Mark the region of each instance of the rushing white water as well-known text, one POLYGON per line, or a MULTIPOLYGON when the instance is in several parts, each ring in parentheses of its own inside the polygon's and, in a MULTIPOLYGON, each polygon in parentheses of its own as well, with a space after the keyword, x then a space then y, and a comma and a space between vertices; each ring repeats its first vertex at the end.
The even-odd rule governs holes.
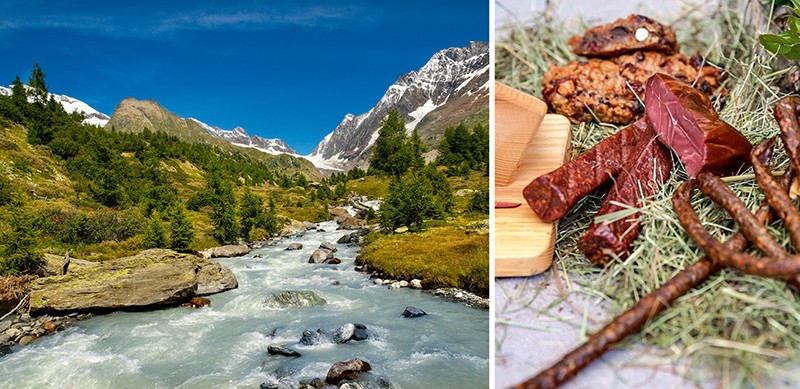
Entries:
POLYGON ((47 336, 0 359, 0 388, 56 387, 61 388, 257 388, 261 383, 288 372, 295 379, 319 377, 323 379, 333 362, 362 358, 370 363, 374 374, 385 377, 401 388, 486 388, 489 384, 489 312, 442 300, 413 289, 388 290, 386 286, 377 286, 363 274, 353 270, 357 248, 339 244, 335 256, 343 261, 341 265, 315 265, 307 263, 309 257, 322 241, 334 242, 348 232, 335 230, 335 222, 320 223, 327 232, 309 231, 304 237, 285 240, 272 247, 255 250, 246 256, 222 260, 237 276, 240 288, 209 297, 213 305, 201 309, 173 308, 147 312, 117 312, 84 321, 56 335, 47 336), (342 344, 326 343, 308 347, 298 343, 304 330, 335 330, 345 323, 365 323, 371 336, 369 340, 342 344), (268 294, 287 290, 311 290, 327 300, 327 304, 315 307, 276 309, 264 307, 263 300, 268 294), (268 356, 268 345, 286 345, 300 352, 301 358, 268 356), (406 306, 415 306, 427 312, 427 316, 411 319, 400 316, 406 306), (283 251, 290 242, 301 242, 305 248, 297 251, 283 251))

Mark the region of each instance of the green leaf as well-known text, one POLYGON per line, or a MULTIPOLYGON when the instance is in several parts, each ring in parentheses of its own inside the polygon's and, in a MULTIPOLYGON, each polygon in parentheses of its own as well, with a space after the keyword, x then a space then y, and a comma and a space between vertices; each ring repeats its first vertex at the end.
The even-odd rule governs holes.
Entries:
POLYGON ((789 44, 785 39, 777 35, 769 34, 763 34, 759 36, 759 41, 765 49, 773 53, 778 53, 782 46, 789 44))
POLYGON ((783 55, 788 59, 791 60, 796 61, 800 60, 800 44, 796 44, 796 45, 791 46, 789 51, 783 55))

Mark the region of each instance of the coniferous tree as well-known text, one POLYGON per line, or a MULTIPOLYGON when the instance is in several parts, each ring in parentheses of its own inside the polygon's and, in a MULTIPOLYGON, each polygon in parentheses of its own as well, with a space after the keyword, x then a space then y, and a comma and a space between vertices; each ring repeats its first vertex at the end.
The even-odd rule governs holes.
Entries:
POLYGON ((232 185, 228 182, 223 180, 220 171, 216 170, 207 175, 209 188, 212 194, 212 199, 211 203, 212 211, 211 218, 215 228, 213 235, 218 242, 225 244, 233 244, 240 235, 240 226, 237 217, 237 207, 232 185))
POLYGON ((194 237, 194 230, 191 221, 186 216, 184 206, 177 202, 174 206, 170 215, 170 238, 169 247, 174 250, 181 251, 188 250, 194 237))
POLYGON ((399 177, 408 170, 411 162, 411 154, 410 149, 406 141, 405 128, 405 122, 400 116, 399 112, 395 110, 390 110, 387 116, 383 119, 382 126, 379 130, 379 135, 376 141, 370 161, 370 168, 376 171, 389 174, 395 177, 399 177))
POLYGON ((257 226, 261 218, 263 218, 263 200, 252 193, 247 186, 241 199, 240 210, 240 214, 241 236, 246 239, 250 239, 250 235, 252 228, 257 226))
POLYGON ((415 127, 412 133, 409 141, 410 153, 411 160, 410 165, 416 169, 422 169, 425 165, 425 160, 423 154, 428 151, 427 145, 423 142, 418 132, 415 127))
POLYGON ((143 241, 143 246, 146 248, 163 248, 167 247, 167 244, 165 234, 165 230, 163 225, 157 216, 154 216, 149 224, 144 236, 143 241))
POLYGON ((30 95, 35 103, 44 104, 47 102, 49 93, 45 81, 45 74, 39 64, 35 62, 29 81, 29 85, 31 88, 30 95))

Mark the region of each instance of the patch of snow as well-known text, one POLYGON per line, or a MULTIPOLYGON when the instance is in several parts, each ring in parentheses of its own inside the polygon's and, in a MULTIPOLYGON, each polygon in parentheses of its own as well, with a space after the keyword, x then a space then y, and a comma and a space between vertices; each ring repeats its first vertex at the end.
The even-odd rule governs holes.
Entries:
MULTIPOLYGON (((82 101, 65 95, 61 95, 50 93, 48 97, 52 97, 58 102, 59 102, 67 113, 80 112, 84 117, 83 123, 102 127, 106 125, 110 119, 109 116, 98 111, 86 103, 82 101)), ((0 94, 8 96, 12 95, 12 89, 0 86, 0 94)), ((29 96, 28 101, 33 103, 33 98, 29 96)), ((25 85, 26 90, 30 89, 30 87, 25 85)))
MULTIPOLYGON (((434 103, 430 98, 423 105, 419 107, 409 114, 414 120, 406 124, 407 132, 411 132, 427 114, 444 104, 444 103, 438 105, 434 103)), ((446 102, 449 99, 445 99, 446 102)))

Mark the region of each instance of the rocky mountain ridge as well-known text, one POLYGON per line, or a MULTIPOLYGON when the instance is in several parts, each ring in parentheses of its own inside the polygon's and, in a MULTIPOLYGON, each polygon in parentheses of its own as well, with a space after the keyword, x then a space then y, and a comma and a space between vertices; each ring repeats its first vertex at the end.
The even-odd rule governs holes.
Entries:
POLYGON ((438 52, 420 69, 403 75, 389 87, 384 95, 370 111, 359 115, 347 114, 334 131, 328 134, 306 158, 312 161, 319 169, 346 170, 355 167, 367 167, 372 148, 377 139, 382 120, 390 109, 396 109, 406 121, 406 127, 409 132, 416 128, 429 144, 436 140, 437 132, 443 132, 442 124, 457 122, 485 108, 488 117, 489 95, 489 45, 485 42, 471 42, 468 47, 450 48, 438 52), (438 118, 426 120, 432 113, 438 118))

